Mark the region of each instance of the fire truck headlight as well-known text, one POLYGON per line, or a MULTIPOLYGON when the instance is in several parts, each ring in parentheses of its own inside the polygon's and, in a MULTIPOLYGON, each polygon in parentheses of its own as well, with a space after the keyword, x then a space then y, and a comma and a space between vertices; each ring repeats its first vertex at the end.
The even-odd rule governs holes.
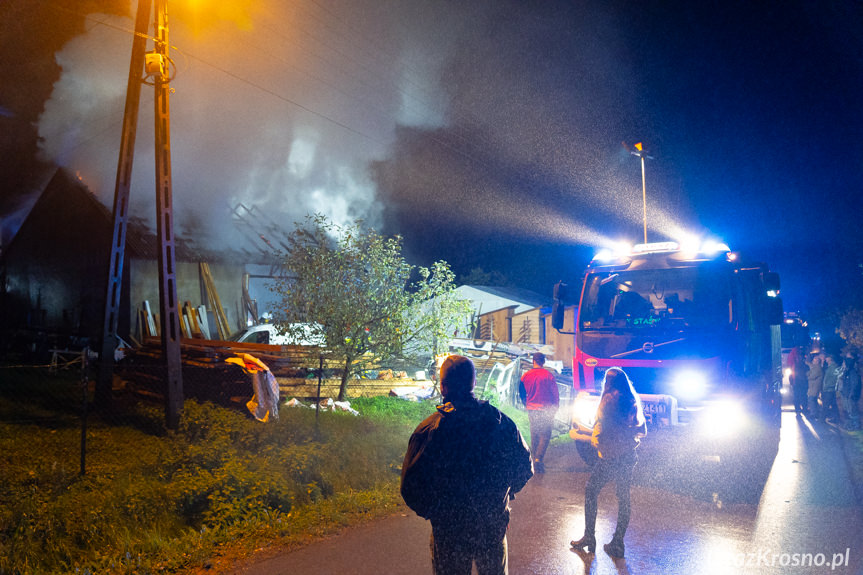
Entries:
POLYGON ((573 424, 582 426, 588 429, 592 429, 596 421, 596 415, 599 404, 599 397, 586 394, 579 394, 573 402, 571 415, 573 424))
POLYGON ((747 417, 746 412, 738 402, 730 401, 721 401, 708 406, 705 410, 701 428, 706 432, 717 437, 726 437, 734 435, 744 427, 747 421, 747 417))
POLYGON ((691 400, 702 398, 706 394, 708 386, 707 377, 703 373, 696 371, 683 371, 676 374, 673 383, 675 394, 681 398, 691 400))

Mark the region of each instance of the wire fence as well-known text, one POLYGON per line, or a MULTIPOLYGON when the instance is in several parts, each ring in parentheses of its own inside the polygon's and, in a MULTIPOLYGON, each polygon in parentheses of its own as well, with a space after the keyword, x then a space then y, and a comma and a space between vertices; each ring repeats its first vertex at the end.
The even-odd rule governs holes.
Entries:
POLYGON ((49 349, 50 360, 44 363, 28 364, 17 362, 0 366, 0 412, 4 424, 25 426, 33 425, 55 429, 76 426, 80 428, 80 474, 86 474, 86 454, 87 422, 91 395, 90 384, 91 352, 88 347, 80 350, 60 349, 49 349))
MULTIPOLYGON (((138 347, 126 349, 123 357, 114 363, 109 406, 101 404, 94 410, 96 382, 99 372, 98 356, 89 348, 78 349, 62 348, 44 350, 38 354, 7 355, 0 363, 0 419, 10 426, 38 426, 43 429, 80 428, 80 474, 86 474, 88 420, 109 425, 134 425, 138 419, 133 407, 143 404, 165 408, 167 372, 158 340, 154 339, 138 347)), ((227 360, 248 355, 260 360, 274 375, 277 384, 275 406, 294 399, 308 406, 332 406, 342 390, 343 362, 322 349, 306 346, 277 346, 191 340, 185 341, 182 347, 182 378, 183 398, 216 404, 255 417, 254 411, 249 405, 259 391, 254 374, 227 360)), ((418 381, 403 371, 388 369, 365 370, 362 378, 349 380, 347 386, 348 397, 370 397, 417 391, 430 398, 436 391, 433 381, 418 381)))

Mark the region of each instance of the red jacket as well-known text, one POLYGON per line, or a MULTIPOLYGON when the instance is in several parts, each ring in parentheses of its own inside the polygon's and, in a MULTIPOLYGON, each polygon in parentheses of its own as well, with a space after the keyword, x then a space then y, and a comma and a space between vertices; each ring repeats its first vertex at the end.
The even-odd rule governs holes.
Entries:
POLYGON ((552 408, 556 408, 559 404, 559 394, 556 382, 554 377, 546 368, 535 367, 524 374, 520 382, 524 386, 525 394, 524 399, 525 405, 528 410, 538 410, 552 408))

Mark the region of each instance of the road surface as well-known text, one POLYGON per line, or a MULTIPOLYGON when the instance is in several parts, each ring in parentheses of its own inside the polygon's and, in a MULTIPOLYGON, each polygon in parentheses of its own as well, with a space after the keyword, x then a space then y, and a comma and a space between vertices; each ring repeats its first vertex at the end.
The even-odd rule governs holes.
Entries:
MULTIPOLYGON (((766 461, 762 475, 746 480, 710 477, 710 461, 695 468, 669 470, 658 440, 643 444, 632 493, 633 515, 626 541, 626 559, 614 561, 599 548, 595 555, 571 552, 568 542, 583 532, 583 500, 588 471, 569 443, 549 451, 546 475, 534 477, 512 504, 513 511, 509 534, 511 575, 600 574, 808 574, 812 573, 863 574, 863 512, 856 502, 838 431, 827 425, 796 418, 793 412, 784 412, 780 446, 772 465, 766 461)), ((350 530, 305 548, 235 568, 232 575, 410 575, 431 573, 428 545, 430 525, 410 512, 350 530)), ((611 484, 602 492, 596 533, 601 546, 613 533, 617 505, 611 484)))

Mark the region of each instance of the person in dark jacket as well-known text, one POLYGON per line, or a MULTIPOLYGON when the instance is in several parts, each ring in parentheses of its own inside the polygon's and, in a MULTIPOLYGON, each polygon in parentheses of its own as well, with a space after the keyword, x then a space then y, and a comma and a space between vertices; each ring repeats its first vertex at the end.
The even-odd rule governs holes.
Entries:
POLYGON ((816 422, 821 415, 821 413, 818 402, 824 377, 824 355, 820 353, 813 353, 807 361, 808 371, 807 370, 808 387, 807 394, 809 418, 816 422))
POLYGON ((834 354, 828 354, 826 358, 826 365, 824 371, 824 377, 822 381, 822 389, 821 393, 823 422, 838 422, 837 392, 838 384, 844 368, 843 364, 839 362, 839 358, 834 354))
POLYGON ((802 346, 796 346, 791 351, 787 359, 788 365, 791 369, 790 382, 792 390, 795 412, 799 415, 807 415, 807 398, 808 386, 807 367, 802 346))
POLYGON ((846 416, 846 420, 843 427, 847 430, 852 431, 860 430, 860 418, 858 406, 861 395, 861 379, 858 370, 856 357, 850 354, 844 358, 844 368, 841 375, 841 379, 838 388, 838 392, 842 400, 842 405, 846 416))
POLYGON ((618 503, 617 525, 612 540, 603 548, 611 557, 622 558, 625 552, 624 539, 630 518, 630 490, 634 467, 637 461, 636 450, 642 437, 646 436, 646 424, 640 399, 627 375, 622 369, 613 367, 607 370, 603 380, 603 389, 593 431, 592 444, 598 451, 599 458, 585 487, 585 528, 583 538, 570 542, 573 548, 582 551, 586 548, 592 554, 596 546, 595 529, 599 493, 607 482, 614 479, 618 503))
POLYGON ((469 574, 474 563, 480 575, 505 575, 509 572, 506 533, 510 515, 509 502, 534 474, 530 452, 514 422, 488 403, 474 398, 475 368, 470 359, 452 354, 443 363, 440 370, 440 385, 444 403, 418 426, 410 438, 402 469, 401 493, 407 505, 420 516, 430 520, 432 528, 431 545, 434 574, 469 574))

